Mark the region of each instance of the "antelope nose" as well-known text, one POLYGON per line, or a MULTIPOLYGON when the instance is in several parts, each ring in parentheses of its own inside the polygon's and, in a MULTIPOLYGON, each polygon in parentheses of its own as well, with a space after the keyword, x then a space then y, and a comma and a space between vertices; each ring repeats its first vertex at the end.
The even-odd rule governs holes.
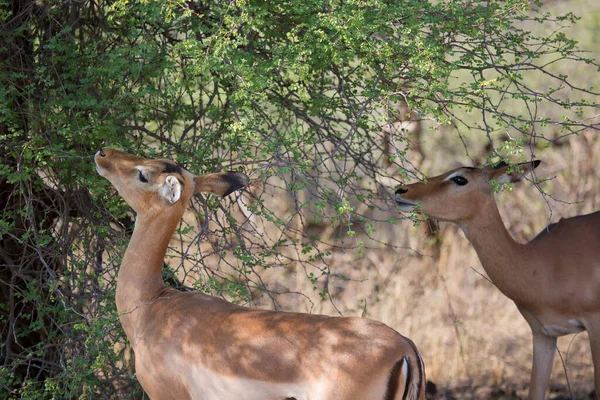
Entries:
POLYGON ((404 188, 405 187, 402 187, 398 188, 395 192, 396 195, 400 195, 404 194, 408 192, 408 189, 404 188))
POLYGON ((100 149, 97 154, 102 157, 104 157, 107 155, 104 153, 104 149, 100 149))

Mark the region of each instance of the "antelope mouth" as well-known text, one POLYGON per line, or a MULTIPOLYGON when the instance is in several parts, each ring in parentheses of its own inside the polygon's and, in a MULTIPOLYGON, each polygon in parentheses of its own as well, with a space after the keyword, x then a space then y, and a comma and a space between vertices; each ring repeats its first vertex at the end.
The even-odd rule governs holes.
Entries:
POLYGON ((398 195, 396 194, 394 198, 397 208, 401 211, 408 212, 412 211, 416 208, 417 204, 411 201, 403 199, 398 195))
POLYGON ((97 152, 94 157, 94 163, 97 171, 99 175, 104 176, 104 174, 99 164, 99 159, 106 157, 106 154, 102 151, 104 150, 101 150, 97 152))

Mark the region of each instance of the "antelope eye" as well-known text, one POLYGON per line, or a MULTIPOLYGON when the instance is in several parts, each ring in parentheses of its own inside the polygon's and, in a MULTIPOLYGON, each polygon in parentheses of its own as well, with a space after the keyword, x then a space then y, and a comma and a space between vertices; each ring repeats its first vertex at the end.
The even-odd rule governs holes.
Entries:
POLYGON ((144 183, 148 183, 148 181, 144 175, 143 175, 141 171, 138 171, 138 177, 140 181, 140 182, 144 183))
POLYGON ((468 182, 469 181, 465 178, 461 176, 456 176, 450 179, 452 181, 457 184, 457 185, 462 186, 466 185, 468 182))

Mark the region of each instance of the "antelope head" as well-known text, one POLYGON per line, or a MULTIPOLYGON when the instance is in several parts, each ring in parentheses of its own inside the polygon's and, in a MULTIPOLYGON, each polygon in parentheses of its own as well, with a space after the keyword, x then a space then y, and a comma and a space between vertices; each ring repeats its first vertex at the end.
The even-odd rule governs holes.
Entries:
POLYGON ((217 195, 224 196, 247 185, 249 180, 245 174, 234 172, 223 172, 200 175, 194 175, 172 161, 164 159, 147 159, 125 153, 113 149, 105 148, 96 153, 95 158, 96 167, 99 174, 108 179, 130 206, 139 214, 157 212, 164 212, 168 210, 183 212, 192 195, 202 192, 209 192, 217 195))
POLYGON ((523 163, 512 166, 502 163, 495 167, 488 166, 483 168, 465 167, 457 168, 435 177, 429 178, 425 181, 401 186, 395 191, 394 200, 401 211, 408 212, 417 210, 432 218, 444 221, 461 222, 466 222, 478 213, 481 205, 488 201, 494 201, 492 180, 499 184, 509 182, 514 183, 522 180, 525 175, 537 167, 541 161, 537 160, 533 162, 523 163))

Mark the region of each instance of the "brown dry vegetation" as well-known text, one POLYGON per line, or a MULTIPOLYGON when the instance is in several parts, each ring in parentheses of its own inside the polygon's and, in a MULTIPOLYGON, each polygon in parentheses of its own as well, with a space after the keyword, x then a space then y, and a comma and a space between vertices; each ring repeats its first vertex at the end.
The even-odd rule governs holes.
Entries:
MULTIPOLYGON (((382 277, 392 276, 382 283, 380 301, 375 304, 375 296, 370 297, 369 316, 386 322, 414 339, 423 353, 429 378, 438 384, 438 388, 479 387, 490 389, 496 387, 508 392, 515 390, 519 396, 526 394, 525 387, 528 382, 532 351, 530 330, 514 305, 483 277, 485 274, 473 249, 455 225, 442 223, 440 232, 439 259, 427 255, 436 253, 426 246, 427 241, 422 229, 413 227, 409 222, 404 222, 394 231, 392 244, 422 250, 423 256, 405 251, 380 251, 366 259, 382 277)), ((522 242, 530 240, 551 221, 600 209, 600 194, 597 189, 600 182, 598 172, 600 144, 596 134, 590 132, 579 137, 572 137, 565 146, 535 153, 544 161, 537 171, 538 177, 553 178, 543 188, 555 198, 543 197, 531 183, 523 183, 512 192, 500 194, 497 199, 506 226, 516 239, 522 242)), ((552 380, 554 386, 564 392, 567 384, 565 369, 574 395, 583 399, 593 388, 593 373, 587 335, 583 333, 575 337, 571 335, 559 339, 559 348, 563 358, 556 357, 552 380)), ((436 162, 425 163, 421 169, 437 174, 460 164, 468 164, 468 160, 444 157, 438 148, 436 162)), ((492 395, 484 389, 473 393, 474 398, 486 398, 492 395)), ((466 398, 470 395, 462 393, 458 398, 466 398)))

